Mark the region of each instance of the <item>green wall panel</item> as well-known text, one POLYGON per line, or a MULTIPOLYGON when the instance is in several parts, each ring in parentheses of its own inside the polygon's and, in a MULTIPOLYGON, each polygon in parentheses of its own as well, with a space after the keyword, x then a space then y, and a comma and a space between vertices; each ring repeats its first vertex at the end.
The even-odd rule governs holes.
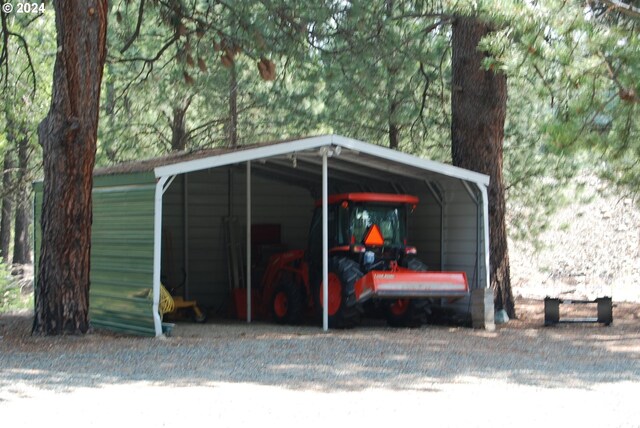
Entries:
MULTIPOLYGON (((135 173, 94 177, 92 238, 90 283, 90 317, 92 325, 106 329, 134 334, 151 336, 155 335, 152 305, 154 217, 155 179, 153 173, 135 173)), ((41 237, 40 222, 42 199, 42 184, 37 182, 34 186, 35 252, 39 254, 41 237)), ((38 256, 36 256, 36 271, 37 273, 38 256)))

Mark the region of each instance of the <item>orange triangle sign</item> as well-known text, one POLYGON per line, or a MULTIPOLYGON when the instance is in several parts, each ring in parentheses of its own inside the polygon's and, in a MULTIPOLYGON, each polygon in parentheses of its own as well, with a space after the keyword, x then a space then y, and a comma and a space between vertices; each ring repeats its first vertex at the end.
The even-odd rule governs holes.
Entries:
POLYGON ((379 228, 377 224, 373 224, 370 228, 364 240, 364 244, 370 246, 383 246, 384 242, 384 237, 383 237, 379 228))

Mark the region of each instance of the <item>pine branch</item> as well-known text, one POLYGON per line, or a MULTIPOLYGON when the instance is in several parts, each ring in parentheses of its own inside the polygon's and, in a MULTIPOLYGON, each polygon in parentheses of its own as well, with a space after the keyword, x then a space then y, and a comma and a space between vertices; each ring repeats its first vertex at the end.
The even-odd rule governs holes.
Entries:
POLYGON ((633 88, 628 88, 623 85, 618 78, 618 73, 613 69, 613 65, 609 60, 604 53, 600 52, 600 55, 607 69, 609 76, 614 83, 618 87, 620 99, 621 98, 625 100, 636 103, 640 101, 638 97, 633 88))
POLYGON ((125 52, 133 43, 137 38, 139 36, 144 14, 144 8, 145 0, 140 0, 137 23, 134 32, 128 40, 120 51, 121 54, 125 52))
MULTIPOLYGON (((7 88, 9 84, 9 43, 10 37, 16 38, 24 48, 27 59, 27 69, 31 71, 31 79, 33 84, 32 95, 35 95, 36 91, 36 74, 28 43, 24 37, 20 34, 10 31, 7 24, 7 13, 0 13, 2 36, 2 50, 0 53, 0 67, 4 67, 4 76, 0 76, 0 81, 2 77, 5 79, 4 87, 7 88)), ((33 22, 32 19, 29 23, 33 22)))
POLYGON ((630 4, 624 3, 618 0, 598 0, 605 4, 632 18, 640 19, 640 8, 635 7, 630 4))
POLYGON ((151 57, 143 57, 139 56, 128 58, 110 58, 110 63, 131 62, 144 62, 148 64, 152 63, 158 60, 163 54, 166 50, 179 40, 180 36, 178 34, 174 34, 157 52, 155 56, 151 57))

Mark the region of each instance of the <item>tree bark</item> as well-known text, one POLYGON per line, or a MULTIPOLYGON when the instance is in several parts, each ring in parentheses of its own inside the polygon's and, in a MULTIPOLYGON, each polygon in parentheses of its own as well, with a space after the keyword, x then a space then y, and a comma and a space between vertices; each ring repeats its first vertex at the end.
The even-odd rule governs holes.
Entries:
POLYGON ((173 116, 171 126, 172 131, 171 150, 174 151, 182 151, 186 149, 188 137, 188 133, 186 127, 186 114, 193 97, 189 97, 183 105, 175 106, 173 108, 173 116))
POLYGON ((18 142, 18 167, 16 183, 17 188, 16 197, 16 207, 14 233, 13 263, 20 264, 31 263, 30 244, 28 234, 28 229, 31 222, 31 201, 29 189, 29 177, 28 173, 29 153, 29 138, 23 135, 18 142))
POLYGON ((398 149, 399 145, 399 133, 400 131, 399 126, 393 123, 389 123, 389 128, 388 132, 389 138, 389 147, 392 149, 398 149))
POLYGON ((38 128, 39 141, 43 148, 44 177, 43 200, 41 221, 42 235, 36 294, 36 308, 33 331, 42 334, 85 333, 89 328, 89 280, 91 240, 93 171, 95 160, 101 82, 106 52, 107 0, 54 1, 58 47, 54 69, 52 99, 49 112, 38 128))
MULTIPOLYGON (((12 177, 14 165, 13 161, 12 152, 8 147, 4 157, 3 166, 2 189, 1 215, 0 224, 0 251, 3 262, 8 263, 10 259, 11 229, 13 212, 13 200, 12 177)), ((13 141, 11 129, 9 129, 9 141, 13 141)))
POLYGON ((238 122, 237 99, 238 82, 237 81, 237 73, 234 62, 230 69, 229 92, 229 117, 227 134, 228 132, 228 146, 232 148, 236 148, 238 144, 238 134, 237 130, 238 122))
POLYGON ((492 30, 489 26, 475 18, 458 17, 453 24, 452 49, 452 159, 454 165, 490 175, 489 196, 490 253, 490 281, 495 293, 496 308, 506 310, 510 317, 516 316, 511 288, 505 216, 505 192, 503 180, 503 145, 507 95, 507 80, 505 75, 484 69, 482 63, 485 55, 478 50, 478 42, 492 30))

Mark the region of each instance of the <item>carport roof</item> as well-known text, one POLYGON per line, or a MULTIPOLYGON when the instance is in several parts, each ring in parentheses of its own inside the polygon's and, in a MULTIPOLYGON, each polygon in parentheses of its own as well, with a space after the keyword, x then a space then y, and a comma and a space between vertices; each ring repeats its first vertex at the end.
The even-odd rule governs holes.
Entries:
MULTIPOLYGON (((412 178, 422 176, 427 172, 459 179, 487 186, 490 178, 483 174, 403 153, 398 151, 337 135, 322 135, 313 137, 301 138, 243 146, 234 149, 224 148, 207 149, 195 152, 182 152, 148 160, 121 164, 112 167, 96 169, 95 175, 104 175, 154 171, 156 177, 170 176, 250 161, 270 162, 275 166, 296 165, 298 161, 302 164, 317 164, 321 161, 318 153, 324 148, 330 150, 332 167, 346 173, 366 175, 376 174, 380 178, 387 174, 412 178)), ((300 170, 305 170, 301 164, 300 170)))

